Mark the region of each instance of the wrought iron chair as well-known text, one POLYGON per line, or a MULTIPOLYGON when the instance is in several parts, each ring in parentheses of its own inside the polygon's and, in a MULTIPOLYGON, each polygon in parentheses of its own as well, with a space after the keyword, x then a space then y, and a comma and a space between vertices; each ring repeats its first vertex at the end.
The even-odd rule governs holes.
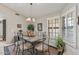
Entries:
POLYGON ((17 34, 16 38, 15 42, 16 41, 15 43, 17 47, 17 49, 16 53, 19 54, 23 54, 21 55, 26 54, 31 54, 31 51, 28 50, 33 47, 32 46, 32 45, 24 40, 23 38, 23 34, 22 33, 18 33, 20 34, 17 34), (30 53, 27 53, 28 52, 30 53))
POLYGON ((10 44, 12 45, 6 46, 4 48, 4 55, 16 55, 16 49, 15 44, 10 44))
POLYGON ((43 40, 42 42, 41 42, 35 46, 36 53, 37 55, 44 54, 46 52, 48 52, 48 45, 45 44, 43 40))

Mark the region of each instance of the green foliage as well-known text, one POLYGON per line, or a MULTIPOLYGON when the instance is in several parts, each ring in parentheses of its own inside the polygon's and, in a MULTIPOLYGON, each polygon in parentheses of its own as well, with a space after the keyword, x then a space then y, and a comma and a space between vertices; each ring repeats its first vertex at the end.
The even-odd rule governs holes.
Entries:
POLYGON ((30 30, 34 31, 34 25, 33 24, 29 24, 27 27, 28 30, 30 30))
POLYGON ((59 48, 64 48, 65 44, 63 41, 63 38, 59 36, 56 38, 56 47, 59 48))

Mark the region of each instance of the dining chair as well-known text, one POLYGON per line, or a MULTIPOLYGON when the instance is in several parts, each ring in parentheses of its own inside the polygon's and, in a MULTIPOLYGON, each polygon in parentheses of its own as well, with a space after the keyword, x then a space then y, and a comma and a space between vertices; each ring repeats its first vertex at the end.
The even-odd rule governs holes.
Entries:
POLYGON ((44 54, 47 52, 48 52, 48 46, 46 44, 42 43, 39 44, 35 46, 36 53, 37 55, 44 54))
POLYGON ((40 40, 39 38, 40 43, 35 46, 36 54, 39 54, 37 55, 41 54, 45 54, 45 52, 48 52, 48 45, 45 44, 46 37, 45 39, 45 37, 40 40))
POLYGON ((20 52, 23 54, 32 54, 32 51, 29 49, 32 49, 32 45, 30 43, 26 42, 27 43, 20 44, 20 52))
POLYGON ((19 42, 18 40, 19 44, 19 52, 22 54, 31 54, 30 48, 31 50, 32 46, 32 45, 24 40, 23 35, 23 33, 20 33, 20 35, 18 35, 19 42))
POLYGON ((16 55, 16 49, 15 44, 10 44, 12 45, 5 46, 4 49, 4 55, 16 55))
POLYGON ((21 40, 17 42, 16 43, 16 54, 18 55, 22 55, 27 54, 28 51, 29 53, 30 54, 32 53, 28 50, 31 48, 31 44, 26 42, 24 42, 21 40), (26 51, 27 51, 27 52, 26 53, 26 51))

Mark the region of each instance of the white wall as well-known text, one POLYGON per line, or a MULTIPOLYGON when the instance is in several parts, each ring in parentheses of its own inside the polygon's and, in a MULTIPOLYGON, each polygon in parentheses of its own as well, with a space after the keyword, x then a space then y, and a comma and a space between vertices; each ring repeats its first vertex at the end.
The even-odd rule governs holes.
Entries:
POLYGON ((0 38, 3 34, 3 26, 2 28, 3 24, 1 19, 0 22, 1 22, 0 25, 0 38))
MULTIPOLYGON (((79 50, 79 25, 77 23, 77 47, 79 50)), ((79 4, 77 4, 77 18, 79 15, 79 4)), ((78 21, 77 20, 77 22, 78 22, 78 21)))
POLYGON ((39 18, 41 19, 36 19, 35 23, 35 27, 36 33, 38 36, 42 37, 41 34, 42 32, 46 32, 47 35, 47 19, 45 18, 39 18), (42 23, 42 31, 38 31, 38 28, 37 30, 38 26, 37 25, 38 23, 42 23))
POLYGON ((38 22, 39 23, 42 23, 43 27, 41 28, 43 28, 43 32, 46 32, 47 30, 47 19, 45 18, 41 19, 37 19, 36 21, 37 25, 36 23, 36 29, 38 32, 37 27, 38 22))
POLYGON ((25 27, 26 22, 25 21, 25 17, 21 16, 18 16, 14 14, 17 13, 9 9, 4 6, 0 5, 0 18, 2 18, 6 19, 6 42, 11 42, 13 38, 14 32, 18 31, 17 30, 17 24, 22 24, 22 29, 25 30, 26 25, 25 27))

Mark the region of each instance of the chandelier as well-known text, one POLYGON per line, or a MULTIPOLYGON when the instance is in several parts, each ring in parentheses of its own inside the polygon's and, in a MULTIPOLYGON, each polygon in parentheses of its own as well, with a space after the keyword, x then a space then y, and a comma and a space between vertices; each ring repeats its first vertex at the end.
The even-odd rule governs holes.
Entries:
POLYGON ((30 3, 30 15, 26 20, 26 22, 31 22, 29 23, 34 22, 35 22, 35 18, 32 17, 32 5, 34 4, 30 3))
POLYGON ((35 18, 29 17, 26 19, 26 22, 35 22, 35 18))

